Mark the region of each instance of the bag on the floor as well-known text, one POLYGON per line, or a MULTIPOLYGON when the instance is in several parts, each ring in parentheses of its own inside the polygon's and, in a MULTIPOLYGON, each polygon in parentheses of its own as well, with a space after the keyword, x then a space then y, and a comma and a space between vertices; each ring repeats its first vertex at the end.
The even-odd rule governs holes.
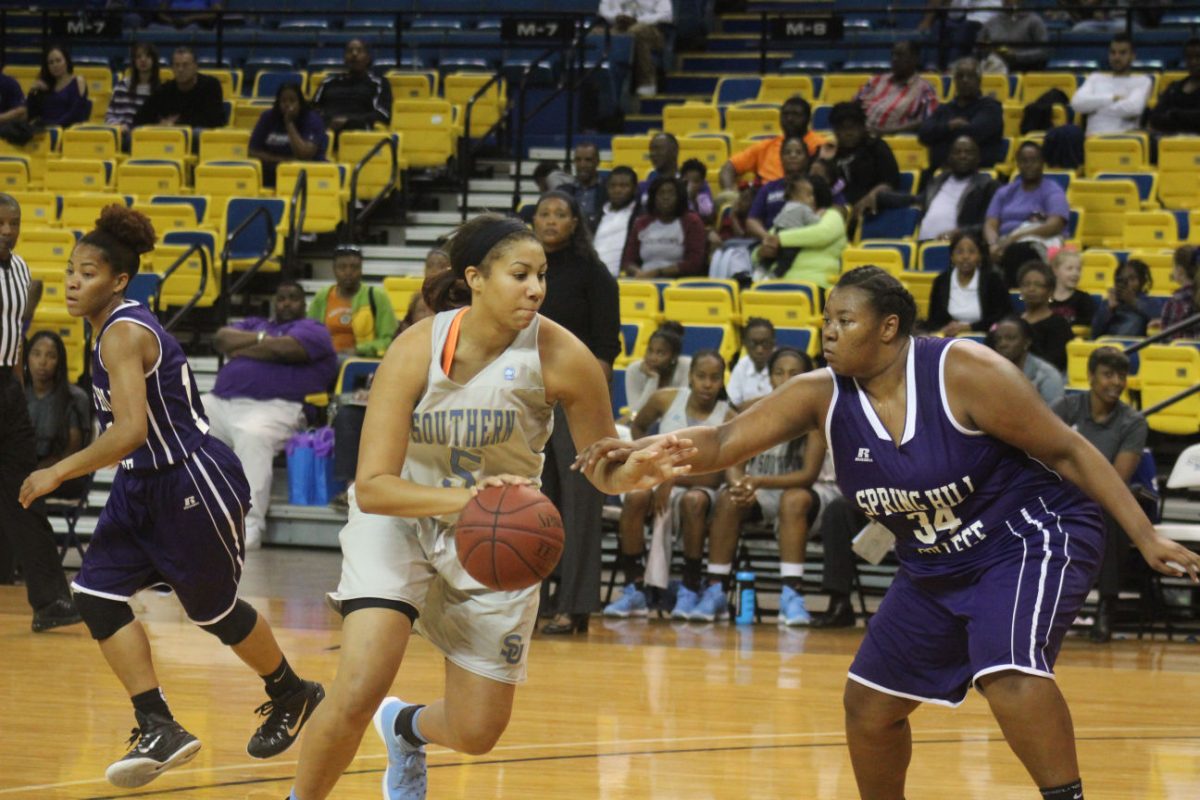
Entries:
POLYGON ((297 433, 286 444, 288 475, 289 503, 296 505, 326 505, 342 490, 334 476, 334 433, 332 427, 324 427, 319 429, 297 433))

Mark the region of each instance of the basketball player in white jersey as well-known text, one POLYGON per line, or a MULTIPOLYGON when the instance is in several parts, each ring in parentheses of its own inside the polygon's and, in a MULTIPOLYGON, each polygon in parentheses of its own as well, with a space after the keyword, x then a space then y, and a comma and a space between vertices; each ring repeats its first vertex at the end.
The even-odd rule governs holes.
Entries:
MULTIPOLYGON (((525 679, 527 651, 536 616, 538 586, 510 593, 491 590, 471 578, 457 561, 452 522, 479 488, 507 483, 536 483, 542 471, 542 451, 551 431, 553 404, 562 403, 577 449, 616 433, 605 379, 594 356, 572 333, 537 314, 545 294, 546 255, 536 237, 520 221, 485 214, 463 224, 450 243, 451 271, 431 280, 425 294, 438 314, 407 329, 390 348, 375 377, 364 426, 356 483, 350 494, 349 522, 340 535, 344 558, 341 583, 329 599, 344 617, 339 675, 310 723, 291 799, 314 800, 327 797, 357 750, 364 730, 372 719, 388 750, 389 762, 382 784, 388 800, 425 798, 424 744, 431 742, 471 755, 489 752, 507 726, 517 684, 525 679), (387 696, 414 628, 445 655, 446 697, 421 706, 387 696)), ((645 487, 687 472, 658 451, 616 467, 600 462, 588 476, 607 495, 645 487)))

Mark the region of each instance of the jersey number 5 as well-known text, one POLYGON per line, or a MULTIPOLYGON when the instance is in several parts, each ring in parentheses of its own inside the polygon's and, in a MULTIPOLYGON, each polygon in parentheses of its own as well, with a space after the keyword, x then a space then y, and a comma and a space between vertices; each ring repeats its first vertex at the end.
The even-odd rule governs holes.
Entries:
POLYGON ((927 514, 923 510, 905 515, 908 519, 913 520, 917 527, 913 530, 915 537, 924 544, 933 544, 936 540, 940 531, 952 533, 960 527, 962 523, 949 508, 938 508, 935 513, 933 525, 931 525, 927 514))
MULTIPOLYGON (((474 486, 476 482, 474 474, 482 465, 482 456, 480 452, 459 448, 450 448, 450 471, 458 478, 462 480, 462 487, 467 488, 474 486)), ((455 484, 454 478, 448 477, 443 480, 443 488, 452 488, 455 484)))

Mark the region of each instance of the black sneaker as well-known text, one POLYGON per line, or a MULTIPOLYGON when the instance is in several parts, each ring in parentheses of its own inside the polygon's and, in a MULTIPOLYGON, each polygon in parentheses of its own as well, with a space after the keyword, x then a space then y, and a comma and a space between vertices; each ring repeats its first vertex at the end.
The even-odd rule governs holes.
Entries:
POLYGON ((134 788, 146 785, 168 769, 185 764, 192 760, 201 748, 201 742, 175 721, 155 714, 143 715, 135 711, 139 727, 133 729, 129 742, 130 750, 124 757, 110 765, 106 771, 106 779, 114 785, 123 788, 134 788))
POLYGON ((34 633, 47 631, 54 628, 76 624, 83 621, 73 601, 69 598, 61 598, 34 612, 31 628, 34 633))
POLYGON ((310 681, 302 681, 302 687, 279 701, 269 700, 256 709, 256 713, 267 718, 251 737, 246 749, 250 756, 262 759, 270 758, 283 752, 290 747, 315 709, 326 696, 322 684, 310 681))

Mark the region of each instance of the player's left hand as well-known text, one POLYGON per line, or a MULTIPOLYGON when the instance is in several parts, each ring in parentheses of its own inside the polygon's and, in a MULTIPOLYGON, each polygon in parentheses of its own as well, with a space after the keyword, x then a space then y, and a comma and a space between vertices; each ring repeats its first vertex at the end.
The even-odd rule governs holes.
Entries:
POLYGON ((53 467, 34 471, 26 478, 21 487, 19 495, 19 501, 24 508, 29 508, 35 500, 54 491, 63 482, 57 475, 53 467))
POLYGON ((472 497, 484 489, 498 487, 502 487, 506 485, 533 485, 535 482, 527 477, 510 474, 499 474, 501 475, 488 476, 480 480, 472 488, 472 497))
POLYGON ((1190 576, 1193 583, 1200 583, 1200 555, 1190 550, 1181 544, 1157 534, 1153 538, 1139 548, 1144 558, 1151 567, 1164 574, 1175 577, 1190 576))

